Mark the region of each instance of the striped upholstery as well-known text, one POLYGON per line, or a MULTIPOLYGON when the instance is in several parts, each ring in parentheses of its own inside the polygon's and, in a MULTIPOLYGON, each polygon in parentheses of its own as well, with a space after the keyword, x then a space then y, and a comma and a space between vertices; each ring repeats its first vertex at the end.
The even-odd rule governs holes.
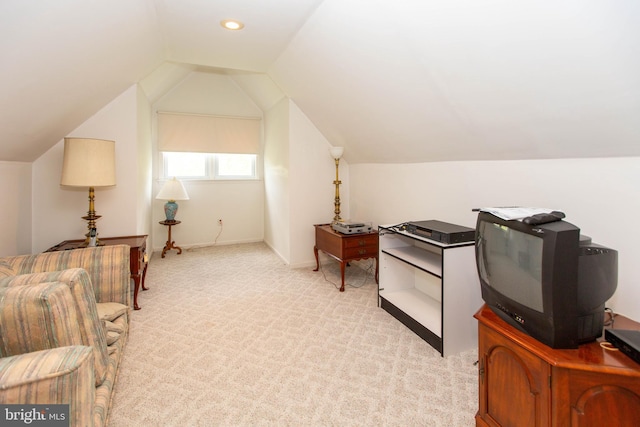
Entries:
POLYGON ((46 282, 28 286, 17 286, 0 288, 0 357, 11 356, 36 351, 59 347, 82 344, 75 305, 71 291, 67 285, 60 282, 46 282))
POLYGON ((124 343, 127 342, 123 339, 119 339, 114 345, 113 351, 110 355, 108 373, 106 379, 100 386, 96 388, 95 399, 94 421, 96 426, 103 426, 107 424, 108 418, 108 413, 110 409, 112 393, 117 377, 118 369, 123 352, 124 343))
POLYGON ((70 346, 24 354, 0 359, 0 404, 69 404, 70 426, 77 427, 95 426, 95 401, 93 367, 93 352, 90 348, 83 346, 70 346))
POLYGON ((120 245, 0 258, 0 353, 0 403, 70 403, 71 426, 106 426, 118 370, 128 335, 130 308, 130 247, 125 245, 120 245), (112 344, 107 346, 107 322, 100 317, 108 318, 112 344))
POLYGON ((15 270, 14 272, 13 268, 8 262, 0 260, 0 278, 11 276, 15 275, 15 270))
MULTIPOLYGON (((25 274, 4 279, 0 279, 0 287, 32 286, 44 282, 58 281, 64 283, 69 287, 74 300, 78 322, 78 327, 83 345, 94 348, 95 377, 96 385, 101 384, 105 377, 108 366, 108 357, 105 331, 98 317, 98 313, 94 294, 88 274, 84 269, 76 268, 68 270, 29 274, 25 274)), ((30 350, 27 348, 22 348, 22 353, 30 350)))
POLYGON ((24 274, 51 271, 57 271, 72 268, 84 268, 88 273, 95 290, 95 298, 97 302, 116 302, 130 306, 130 247, 126 245, 115 245, 111 246, 105 246, 18 256, 4 258, 0 260, 6 263, 18 274, 24 274))

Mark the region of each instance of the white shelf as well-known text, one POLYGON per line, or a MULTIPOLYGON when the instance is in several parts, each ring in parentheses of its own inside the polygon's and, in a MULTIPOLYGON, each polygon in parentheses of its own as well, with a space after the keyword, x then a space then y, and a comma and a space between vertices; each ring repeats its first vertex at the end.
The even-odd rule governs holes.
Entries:
POLYGON ((475 250, 473 242, 450 245, 440 243, 408 233, 398 227, 379 227, 379 267, 379 292, 381 307, 430 344, 444 356, 454 354, 467 349, 477 347, 477 327, 473 315, 482 305, 479 282, 475 264, 475 250))
POLYGON ((441 337, 441 303, 414 288, 396 291, 381 291, 379 295, 402 310, 406 314, 434 333, 436 336, 441 337))
POLYGON ((381 250, 412 265, 437 276, 442 278, 442 259, 441 255, 430 252, 415 246, 398 247, 385 249, 381 250))

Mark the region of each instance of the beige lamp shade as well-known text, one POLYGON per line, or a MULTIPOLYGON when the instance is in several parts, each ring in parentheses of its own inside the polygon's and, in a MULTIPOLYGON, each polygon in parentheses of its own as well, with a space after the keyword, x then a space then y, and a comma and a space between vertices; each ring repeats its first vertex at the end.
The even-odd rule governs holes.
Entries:
POLYGON ((184 186, 182 182, 174 177, 166 181, 164 185, 156 197, 156 199, 165 200, 189 200, 189 197, 184 186))
POLYGON ((115 142, 107 140, 83 138, 65 138, 64 143, 64 152, 62 172, 61 185, 67 186, 94 187, 113 186, 116 184, 115 173, 115 142))

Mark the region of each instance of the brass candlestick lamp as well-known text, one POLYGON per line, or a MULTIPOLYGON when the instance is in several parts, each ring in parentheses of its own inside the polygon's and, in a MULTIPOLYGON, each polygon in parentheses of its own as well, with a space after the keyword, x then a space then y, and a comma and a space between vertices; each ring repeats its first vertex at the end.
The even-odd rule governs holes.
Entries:
POLYGON ((116 185, 115 174, 115 141, 84 138, 64 138, 64 149, 61 185, 65 186, 84 187, 89 187, 89 209, 86 216, 81 217, 88 222, 88 231, 85 241, 82 246, 97 246, 102 245, 97 236, 96 221, 102 216, 96 215, 94 202, 95 198, 95 187, 112 186, 116 185))
POLYGON ((335 161, 336 173, 336 177, 334 181, 335 187, 335 194, 334 211, 335 215, 333 219, 333 223, 338 222, 343 220, 340 216, 340 200, 339 187, 341 183, 339 179, 339 161, 342 156, 344 151, 344 147, 333 147, 329 150, 331 155, 335 161))

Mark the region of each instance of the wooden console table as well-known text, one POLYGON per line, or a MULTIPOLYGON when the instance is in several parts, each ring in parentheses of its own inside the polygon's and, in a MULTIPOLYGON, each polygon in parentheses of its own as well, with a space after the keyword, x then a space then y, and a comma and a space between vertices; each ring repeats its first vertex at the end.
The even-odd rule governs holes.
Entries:
POLYGON ((336 232, 332 229, 330 224, 319 224, 314 226, 316 235, 314 250, 317 265, 313 271, 318 271, 319 267, 318 250, 322 251, 339 262, 341 271, 341 282, 340 292, 344 292, 345 288, 344 281, 345 271, 345 267, 348 262, 358 260, 370 258, 375 258, 376 267, 375 276, 376 283, 378 280, 378 233, 373 231, 372 232, 348 235, 336 232))
MULTIPOLYGON (((624 354, 614 348, 607 349, 600 345, 602 339, 581 345, 578 349, 552 349, 507 324, 485 305, 473 316, 479 321, 479 408, 476 418, 476 426, 637 426, 640 419, 640 365, 624 354)), ((611 328, 640 330, 640 324, 618 314, 611 328)))
MULTIPOLYGON (((137 236, 130 236, 101 238, 100 241, 105 246, 124 244, 130 246, 130 265, 131 277, 134 281, 134 310, 140 310, 137 300, 140 285, 143 290, 147 290, 144 283, 148 264, 148 258, 146 250, 147 235, 139 235, 137 236)), ((46 252, 61 251, 81 248, 84 247, 85 239, 78 240, 66 240, 46 250, 46 252)))

